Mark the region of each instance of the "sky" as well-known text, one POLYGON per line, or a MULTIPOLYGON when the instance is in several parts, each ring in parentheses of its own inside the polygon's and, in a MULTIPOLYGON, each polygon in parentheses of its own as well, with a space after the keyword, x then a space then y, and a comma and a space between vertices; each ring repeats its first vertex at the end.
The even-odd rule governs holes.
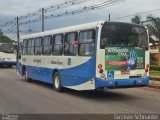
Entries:
MULTIPOLYGON (((132 16, 119 19, 116 19, 124 16, 131 15, 141 12, 148 11, 156 9, 160 9, 160 0, 126 0, 126 1, 115 5, 96 10, 80 14, 60 18, 56 18, 47 20, 45 20, 45 30, 49 30, 64 27, 78 24, 91 22, 99 20, 108 20, 108 14, 111 14, 111 20, 114 21, 127 22, 131 22, 131 20, 132 16)), ((40 8, 44 8, 48 7, 52 5, 56 5, 64 2, 68 0, 4 0, 0 0, 0 25, 4 24, 8 21, 12 20, 13 19, 17 16, 21 16, 26 15, 29 13, 34 12, 40 9, 40 8)), ((73 10, 87 6, 94 5, 101 2, 106 0, 91 0, 85 3, 84 3, 60 10, 50 12, 47 14, 52 14, 61 13, 65 11, 73 10)), ((20 30, 23 31, 28 31, 28 29, 32 29, 35 33, 41 31, 41 23, 34 23, 23 26, 20 26, 20 30)), ((160 17, 160 10, 152 12, 140 15, 142 16, 142 20, 145 20, 146 16, 149 15, 160 17)), ((14 32, 12 36, 11 34, 8 36, 14 37, 15 33, 14 32)), ((16 31, 14 27, 14 25, 12 29, 16 31)))

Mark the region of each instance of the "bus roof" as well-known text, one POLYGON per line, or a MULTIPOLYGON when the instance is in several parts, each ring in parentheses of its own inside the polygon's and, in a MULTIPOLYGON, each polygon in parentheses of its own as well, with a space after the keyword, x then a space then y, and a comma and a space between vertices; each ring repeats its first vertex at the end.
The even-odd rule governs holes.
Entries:
MULTIPOLYGON (((63 33, 70 32, 79 31, 89 29, 94 29, 99 26, 103 23, 105 23, 105 21, 95 21, 97 22, 92 22, 84 24, 76 25, 68 27, 56 29, 43 32, 36 33, 22 36, 20 39, 20 40, 32 38, 43 36, 47 36, 50 35, 63 33)), ((136 24, 121 22, 108 22, 110 23, 119 24, 134 25, 139 26, 143 26, 141 25, 136 24)))
POLYGON ((57 34, 69 32, 79 31, 89 29, 94 29, 99 25, 102 23, 106 22, 104 21, 95 21, 97 22, 92 22, 90 23, 77 25, 63 28, 56 29, 48 31, 36 33, 22 36, 20 39, 23 40, 24 39, 33 38, 41 36, 45 36, 55 34, 57 34))

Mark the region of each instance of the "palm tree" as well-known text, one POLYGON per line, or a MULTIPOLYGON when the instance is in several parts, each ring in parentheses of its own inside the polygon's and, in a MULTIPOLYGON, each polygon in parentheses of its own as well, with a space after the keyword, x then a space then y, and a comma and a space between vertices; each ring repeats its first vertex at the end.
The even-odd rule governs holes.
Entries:
POLYGON ((159 17, 147 16, 147 22, 148 20, 156 31, 156 34, 159 39, 159 55, 158 62, 158 66, 160 66, 160 18, 159 17))
POLYGON ((135 15, 132 19, 131 17, 131 22, 135 24, 140 24, 141 22, 141 16, 137 15, 135 15))

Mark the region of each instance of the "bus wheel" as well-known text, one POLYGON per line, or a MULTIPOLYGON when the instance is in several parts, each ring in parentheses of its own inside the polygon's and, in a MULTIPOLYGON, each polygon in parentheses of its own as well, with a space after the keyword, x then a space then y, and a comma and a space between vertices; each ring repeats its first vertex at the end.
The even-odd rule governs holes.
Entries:
POLYGON ((54 77, 53 86, 54 84, 54 89, 59 92, 61 92, 63 88, 61 85, 61 80, 60 76, 58 72, 55 72, 54 77))
POLYGON ((33 80, 30 78, 28 78, 27 73, 27 69, 26 71, 25 69, 24 73, 23 77, 24 75, 24 80, 28 82, 31 82, 33 80))

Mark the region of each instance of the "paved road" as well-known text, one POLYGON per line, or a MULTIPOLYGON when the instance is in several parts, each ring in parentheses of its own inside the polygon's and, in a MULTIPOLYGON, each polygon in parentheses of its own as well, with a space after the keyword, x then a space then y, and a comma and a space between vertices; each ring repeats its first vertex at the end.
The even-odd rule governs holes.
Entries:
POLYGON ((27 113, 25 114, 32 113, 75 113, 73 114, 80 113, 136 113, 160 113, 160 90, 149 88, 141 88, 121 89, 101 91, 96 91, 80 92, 69 90, 63 93, 58 93, 53 90, 51 85, 46 84, 38 82, 26 83, 22 78, 17 76, 14 68, 10 69, 4 68, 0 68, 0 113, 27 113))

